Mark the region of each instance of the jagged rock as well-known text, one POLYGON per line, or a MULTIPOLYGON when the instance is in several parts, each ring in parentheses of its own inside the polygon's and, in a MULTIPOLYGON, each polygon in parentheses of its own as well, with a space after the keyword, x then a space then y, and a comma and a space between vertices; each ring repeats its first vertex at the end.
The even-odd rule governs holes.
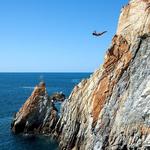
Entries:
POLYGON ((16 133, 53 133, 53 135, 59 139, 61 149, 74 150, 136 150, 146 150, 150 149, 150 0, 130 0, 129 4, 125 6, 122 10, 119 21, 117 32, 112 41, 111 47, 108 49, 103 66, 94 73, 89 79, 83 80, 76 86, 74 88, 68 99, 63 104, 62 113, 58 121, 57 113, 53 106, 53 103, 48 98, 44 82, 37 86, 31 96, 16 115, 12 124, 12 130, 16 133))
POLYGON ((55 93, 54 93, 48 98, 52 101, 57 102, 58 101, 63 102, 66 98, 65 94, 64 94, 61 92, 57 92, 55 93))
POLYGON ((62 114, 55 129, 55 135, 60 141, 60 145, 61 149, 76 150, 127 150, 135 149, 144 150, 150 149, 150 0, 130 0, 129 4, 123 8, 120 17, 117 32, 112 41, 112 46, 108 49, 103 66, 99 69, 88 79, 84 80, 75 87, 68 99, 64 103, 62 110, 62 114))
POLYGON ((58 117, 57 112, 51 101, 48 99, 48 95, 46 91, 45 83, 43 82, 42 82, 37 86, 36 86, 33 92, 19 111, 14 117, 11 127, 12 127, 12 131, 17 134, 18 133, 41 134, 48 134, 52 133, 58 120, 58 117))

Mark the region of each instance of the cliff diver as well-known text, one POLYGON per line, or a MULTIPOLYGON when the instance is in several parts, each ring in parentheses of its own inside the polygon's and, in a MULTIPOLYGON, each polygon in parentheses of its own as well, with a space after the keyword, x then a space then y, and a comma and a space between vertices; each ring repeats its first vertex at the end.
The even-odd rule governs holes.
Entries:
POLYGON ((95 31, 91 34, 94 36, 102 36, 103 34, 107 32, 107 31, 102 32, 98 33, 95 31))

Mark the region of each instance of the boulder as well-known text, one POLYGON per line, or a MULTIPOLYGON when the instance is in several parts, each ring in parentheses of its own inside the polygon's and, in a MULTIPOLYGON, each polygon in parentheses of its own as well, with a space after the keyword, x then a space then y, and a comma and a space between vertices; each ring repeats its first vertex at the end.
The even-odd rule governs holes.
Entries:
POLYGON ((49 98, 51 101, 55 102, 60 101, 58 102, 63 102, 66 98, 65 94, 64 94, 61 92, 55 92, 57 93, 53 93, 49 98))

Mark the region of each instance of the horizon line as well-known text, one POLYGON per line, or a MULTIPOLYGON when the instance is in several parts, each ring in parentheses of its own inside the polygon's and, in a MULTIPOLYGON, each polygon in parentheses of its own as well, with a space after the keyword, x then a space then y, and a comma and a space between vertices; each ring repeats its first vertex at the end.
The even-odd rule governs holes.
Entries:
POLYGON ((77 71, 75 72, 71 71, 59 72, 48 72, 46 71, 44 72, 40 71, 42 72, 38 71, 39 72, 35 71, 32 72, 28 71, 30 72, 24 71, 26 72, 19 71, 21 72, 17 71, 15 72, 9 71, 11 72, 7 71, 9 72, 0 72, 1 73, 92 73, 94 72, 90 72, 84 71, 86 72, 80 71, 82 72, 77 71))

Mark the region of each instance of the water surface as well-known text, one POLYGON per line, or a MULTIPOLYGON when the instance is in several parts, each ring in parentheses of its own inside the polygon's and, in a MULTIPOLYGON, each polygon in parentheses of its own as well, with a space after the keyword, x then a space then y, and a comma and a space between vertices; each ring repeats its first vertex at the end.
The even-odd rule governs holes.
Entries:
POLYGON ((49 95, 53 93, 58 91, 58 92, 62 91, 64 93, 68 96, 73 88, 77 83, 81 81, 81 79, 89 77, 90 73, 0 73, 0 150, 56 150, 58 149, 58 145, 55 141, 51 141, 49 137, 30 137, 19 135, 13 135, 10 130, 10 126, 12 117, 14 113, 18 111, 19 109, 30 95, 33 90, 35 85, 39 83, 43 79, 46 83, 47 90, 49 95))

